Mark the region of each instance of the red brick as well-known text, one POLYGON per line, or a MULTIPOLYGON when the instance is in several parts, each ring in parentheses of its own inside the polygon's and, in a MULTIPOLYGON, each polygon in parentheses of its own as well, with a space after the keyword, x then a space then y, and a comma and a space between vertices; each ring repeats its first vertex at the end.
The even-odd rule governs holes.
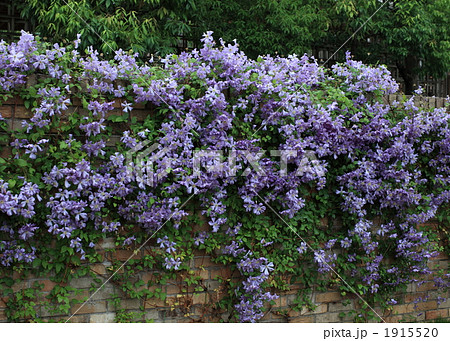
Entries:
POLYGON ((71 102, 72 106, 82 106, 82 103, 80 99, 78 98, 73 97, 72 99, 71 97, 71 102))
POLYGON ((205 255, 205 251, 203 250, 198 250, 194 249, 193 251, 193 255, 196 257, 204 257, 205 255))
POLYGON ((266 312, 261 319, 261 321, 266 321, 276 319, 278 319, 281 318, 275 315, 270 312, 266 312))
POLYGON ((73 315, 76 311, 77 316, 79 314, 86 314, 99 313, 106 312, 107 310, 106 301, 88 301, 83 307, 82 304, 78 304, 74 305, 71 309, 71 312, 73 315), (82 307, 79 311, 78 308, 82 306, 82 307))
POLYGON ((113 253, 112 258, 116 260, 122 261, 126 261, 127 260, 134 254, 133 250, 117 250, 117 251, 113 253))
POLYGON ((305 316, 301 317, 297 317, 289 320, 290 323, 313 323, 314 321, 314 317, 312 316, 305 316))
POLYGON ((122 102, 121 99, 118 98, 114 100, 113 107, 115 108, 119 108, 123 107, 121 105, 122 102))
POLYGON ((94 264, 90 266, 90 267, 93 272, 97 274, 103 275, 107 274, 107 271, 105 265, 101 264, 94 264))
POLYGON ((377 228, 382 224, 382 220, 381 217, 376 217, 372 219, 372 220, 374 227, 378 227, 377 228))
POLYGON ((2 103, 4 104, 23 104, 23 100, 18 96, 14 96, 10 98, 9 98, 2 103))
POLYGON ((303 312, 301 311, 290 309, 287 314, 289 318, 302 317, 304 316, 303 312))
POLYGON ((26 120, 17 119, 13 119, 12 121, 11 119, 12 124, 11 126, 11 130, 16 131, 22 129, 23 125, 22 122, 25 122, 26 120))
POLYGON ((436 289, 435 283, 433 282, 426 282, 421 285, 417 285, 417 291, 422 292, 426 292, 431 291, 436 289))
POLYGON ((328 219, 329 218, 324 217, 326 218, 321 218, 320 221, 320 226, 324 227, 328 227, 329 222, 328 219))
POLYGON ((199 304, 204 304, 208 303, 208 297, 206 293, 200 293, 198 294, 193 294, 193 303, 194 305, 199 304))
POLYGON ((425 319, 427 320, 431 320, 436 319, 440 317, 447 317, 449 316, 448 311, 448 309, 439 309, 441 310, 436 310, 426 311, 425 315, 426 313, 425 319))
POLYGON ((208 279, 210 278, 209 273, 210 272, 206 269, 204 270, 202 270, 196 271, 196 275, 200 276, 203 279, 208 279))
POLYGON ((156 292, 157 289, 161 289, 162 291, 163 287, 161 285, 157 285, 149 286, 149 288, 147 285, 143 286, 138 290, 147 289, 151 292, 156 292))
POLYGON ((449 262, 449 260, 442 260, 438 262, 437 268, 440 269, 447 269, 449 262))
POLYGON ((135 110, 132 110, 130 115, 133 119, 134 116, 138 122, 142 122, 145 121, 146 118, 153 115, 153 114, 151 111, 147 110, 139 110, 133 109, 135 110))
POLYGON ((89 321, 89 315, 78 315, 78 314, 70 318, 69 323, 88 323, 89 321))
POLYGON ((5 310, 0 310, 0 321, 7 321, 6 315, 4 311, 5 310))
POLYGON ((146 299, 144 306, 147 308, 163 307, 166 306, 165 302, 157 298, 146 299))
MULTIPOLYGON (((156 278, 153 274, 149 273, 147 273, 142 275, 142 279, 145 283, 147 286, 150 281, 150 284, 153 284, 148 288, 151 290, 153 290, 157 288, 161 288, 162 287, 160 284, 156 285, 152 285, 155 283, 156 278)), ((170 286, 170 283, 169 284, 170 286)))
POLYGON ((228 268, 212 269, 211 272, 211 279, 216 279, 217 277, 227 279, 231 277, 231 269, 227 267, 228 268))
POLYGON ((310 315, 319 314, 324 313, 328 311, 328 307, 327 304, 320 304, 313 311, 309 311, 305 314, 310 315))
POLYGON ((286 295, 282 295, 280 298, 280 303, 279 301, 280 307, 287 307, 288 303, 287 304, 287 299, 286 295))
POLYGON ((204 256, 202 257, 195 257, 194 262, 194 267, 198 268, 201 267, 207 268, 208 267, 214 267, 218 266, 218 264, 213 262, 209 256, 204 256))
POLYGON ((133 108, 138 109, 142 109, 146 108, 146 106, 143 102, 137 103, 135 102, 132 104, 133 108))
POLYGON ((11 106, 0 106, 0 113, 1 117, 6 118, 11 118, 12 111, 11 106))
POLYGON ((142 275, 142 280, 146 283, 150 282, 149 281, 153 282, 155 279, 154 275, 150 273, 146 273, 142 275))
POLYGON ((341 302, 331 302, 328 304, 328 308, 330 312, 334 312, 347 311, 352 310, 353 306, 353 302, 349 302, 351 303, 347 305, 345 305, 341 302))
POLYGON ((114 109, 109 111, 105 114, 106 119, 107 118, 111 116, 121 116, 125 113, 122 110, 118 109, 114 109))
POLYGON ((57 284, 52 281, 48 280, 44 280, 39 282, 42 284, 44 284, 42 291, 46 292, 50 292, 55 286, 57 284))
POLYGON ((179 294, 182 292, 179 286, 175 285, 168 285, 166 290, 168 295, 179 294))
POLYGON ((274 301, 274 305, 272 305, 272 307, 277 308, 278 308, 282 307, 281 303, 281 299, 279 298, 280 299, 275 299, 274 301))
POLYGON ((27 281, 20 281, 22 282, 18 282, 12 285, 11 289, 15 292, 19 291, 20 290, 25 289, 29 287, 27 281))
MULTIPOLYGON (((198 218, 203 221, 198 224, 193 226, 193 231, 197 232, 210 231, 210 228, 205 219, 201 217, 198 218)), ((202 252, 204 253, 204 249, 202 252)))
POLYGON ((434 309, 437 309, 437 302, 435 301, 428 301, 426 302, 421 302, 417 304, 417 311, 422 311, 434 309))
POLYGON ((405 303, 410 303, 423 296, 423 293, 410 293, 405 295, 405 303))
POLYGON ((296 292, 304 287, 305 286, 303 286, 299 284, 292 284, 289 286, 289 290, 294 291, 296 292))
POLYGON ((6 307, 6 303, 8 302, 9 298, 7 297, 3 298, 1 298, 0 301, 0 309, 2 309, 6 307))
POLYGON ((23 106, 16 106, 14 110, 14 118, 23 119, 25 119, 33 117, 33 113, 28 109, 23 106))
POLYGON ((76 295, 73 296, 73 299, 85 301, 91 296, 91 294, 88 289, 82 289, 82 291, 76 295))
POLYGON ((5 146, 1 146, 0 151, 0 157, 7 159, 12 157, 12 148, 10 147, 5 146))
POLYGON ((326 293, 317 293, 316 296, 315 301, 318 302, 338 302, 342 300, 342 297, 339 292, 328 292, 326 293))
POLYGON ((390 323, 398 323, 403 317, 399 315, 395 315, 397 316, 389 316, 384 318, 385 322, 390 323))
POLYGON ((411 304, 406 304, 402 305, 397 305, 393 307, 393 310, 394 314, 404 314, 412 311, 413 309, 413 305, 411 304))
POLYGON ((63 110, 61 114, 61 118, 66 118, 66 120, 63 121, 67 124, 67 119, 70 116, 77 112, 78 112, 77 107, 73 106, 69 106, 66 110, 63 110))
POLYGON ((417 226, 420 228, 426 227, 430 228, 435 229, 438 227, 438 223, 436 222, 431 221, 423 223, 422 223, 417 226))
POLYGON ((448 259, 448 256, 443 252, 439 252, 437 256, 432 258, 432 260, 439 260, 448 259))
POLYGON ((103 250, 101 250, 97 251, 97 253, 98 261, 101 262, 105 261, 105 253, 107 253, 103 250))

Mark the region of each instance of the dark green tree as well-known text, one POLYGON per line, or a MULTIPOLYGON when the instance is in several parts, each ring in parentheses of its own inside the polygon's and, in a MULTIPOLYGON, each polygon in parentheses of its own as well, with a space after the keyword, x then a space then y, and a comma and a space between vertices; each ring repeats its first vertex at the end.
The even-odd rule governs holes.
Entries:
POLYGON ((214 37, 221 37, 227 41, 237 40, 241 48, 248 56, 255 58, 259 55, 268 54, 286 55, 295 53, 302 54, 309 51, 316 41, 326 36, 329 23, 329 13, 330 9, 323 0, 196 0, 196 10, 192 14, 191 20, 195 25, 191 36, 194 41, 198 40, 203 32, 210 30, 214 31, 214 37))
POLYGON ((416 86, 419 75, 427 74, 437 77, 443 77, 450 69, 450 0, 398 0, 390 1, 368 0, 341 0, 332 15, 330 28, 325 43, 333 42, 338 46, 347 40, 354 32, 358 31, 343 49, 348 49, 359 59, 367 63, 382 63, 396 66, 405 82, 405 93, 410 94, 416 86))
POLYGON ((419 75, 427 74, 442 78, 450 69, 450 0, 330 0, 26 0, 15 0, 23 9, 22 14, 36 23, 36 32, 55 41, 74 40, 78 32, 82 34, 82 47, 93 45, 106 55, 119 48, 138 52, 142 55, 158 53, 162 56, 168 53, 175 52, 179 37, 183 36, 197 43, 205 31, 214 31, 214 36, 229 41, 236 39, 245 53, 252 58, 266 54, 288 55, 294 53, 300 55, 324 47, 333 52, 346 43, 339 52, 350 50, 355 57, 367 63, 381 63, 396 66, 405 82, 405 93, 412 93, 419 75))
POLYGON ((286 55, 291 53, 302 54, 325 46, 330 52, 334 52, 345 43, 341 51, 349 50, 356 58, 368 63, 382 63, 396 66, 405 82, 405 93, 412 93, 419 75, 427 74, 442 78, 450 69, 450 0, 395 0, 391 1, 379 0, 279 0, 196 0, 197 10, 193 12, 192 20, 197 26, 192 32, 194 41, 199 39, 201 33, 208 30, 214 31, 216 37, 222 37, 226 40, 237 39, 245 53, 252 57, 268 53, 286 55))
POLYGON ((195 0, 15 0, 16 5, 22 8, 22 16, 34 22, 36 33, 53 41, 75 40, 78 33, 82 35, 82 48, 92 45, 103 54, 109 55, 116 49, 132 50, 141 54, 158 53, 162 55, 176 51, 178 37, 187 34, 190 28, 187 21, 187 15, 195 9, 195 0))

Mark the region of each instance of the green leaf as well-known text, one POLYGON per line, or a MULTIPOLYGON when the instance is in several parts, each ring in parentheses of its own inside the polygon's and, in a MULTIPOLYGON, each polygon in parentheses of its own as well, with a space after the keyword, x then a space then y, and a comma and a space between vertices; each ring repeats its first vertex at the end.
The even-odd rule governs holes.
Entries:
POLYGON ((20 167, 26 167, 28 164, 29 163, 25 160, 21 159, 16 159, 15 162, 16 165, 20 167))
POLYGON ((8 179, 9 188, 13 188, 15 185, 17 181, 14 179, 10 179, 9 181, 8 179))
POLYGON ((63 268, 64 267, 63 264, 59 263, 56 263, 54 267, 55 267, 56 273, 59 273, 63 268))
POLYGON ((124 113, 123 115, 112 115, 107 118, 109 121, 117 123, 122 122, 127 122, 129 117, 128 113, 124 113))

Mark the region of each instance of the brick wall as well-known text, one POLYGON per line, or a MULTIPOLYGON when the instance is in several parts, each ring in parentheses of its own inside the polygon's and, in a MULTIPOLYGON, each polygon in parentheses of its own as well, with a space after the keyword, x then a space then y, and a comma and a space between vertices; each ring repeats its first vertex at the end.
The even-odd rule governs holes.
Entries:
MULTIPOLYGON (((238 273, 212 261, 211 257, 198 251, 190 266, 195 274, 201 278, 200 286, 187 286, 180 276, 163 286, 153 287, 149 289, 158 289, 166 295, 164 299, 153 298, 148 300, 131 299, 123 297, 121 308, 128 312, 143 312, 143 318, 159 322, 226 322, 231 318, 226 310, 217 309, 215 303, 227 292, 226 284, 220 280, 238 280, 238 273)), ((349 294, 343 298, 335 288, 331 288, 326 292, 313 291, 311 295, 312 302, 318 306, 313 312, 305 308, 300 313, 291 309, 296 296, 296 292, 302 288, 298 285, 292 284, 289 291, 278 293, 280 297, 264 316, 262 322, 351 322, 353 318, 340 316, 360 307, 357 298, 349 294), (351 299, 349 304, 345 305, 347 299, 351 299)), ((388 322, 433 320, 437 318, 448 318, 450 314, 450 300, 438 305, 434 283, 430 281, 431 277, 425 277, 425 283, 420 286, 414 284, 409 286, 407 292, 394 298, 400 303, 391 311, 375 310, 388 322), (419 301, 426 296, 430 296, 426 302, 419 301)), ((121 291, 112 283, 108 282, 71 319, 72 322, 114 322, 119 314, 110 300, 112 294, 121 295, 121 291)), ((114 260, 127 260, 132 254, 132 250, 107 251, 116 248, 111 240, 105 240, 100 244, 101 262, 90 265, 92 271, 106 279, 112 274, 108 269, 114 260)), ((21 98, 15 97, 1 103, 0 113, 14 129, 20 126, 21 121, 31 117, 30 110, 26 109, 21 98)), ((99 287, 90 276, 72 280, 68 285, 82 290, 76 297, 82 299, 91 295, 90 286, 99 287)), ((45 295, 56 285, 47 278, 30 278, 14 285, 14 291, 31 287, 36 281, 45 285, 42 290, 45 295)), ((439 269, 449 269, 449 258, 443 253, 430 261, 432 267, 439 269)), ((135 117, 140 121, 152 112, 151 108, 135 104, 130 118, 135 117)), ((0 298, 0 322, 6 322, 5 309, 8 297, 0 298)), ((55 318, 65 320, 71 315, 55 316, 41 309, 38 315, 44 319, 55 318)), ((426 98, 428 106, 443 107, 446 99, 426 98)), ((146 283, 152 280, 153 272, 142 272, 137 276, 146 283)), ((73 105, 68 111, 74 110, 83 111, 80 101, 74 100, 73 105)), ((117 115, 121 113, 120 102, 116 100, 115 109, 109 115, 117 115)), ((4 146, 0 149, 0 157, 8 154, 8 147, 4 146)), ((385 99, 389 103, 400 99, 393 95, 385 99)), ((75 313, 80 305, 71 306, 71 314, 75 313)), ((148 251, 142 251, 134 257, 142 256, 148 251)))
MULTIPOLYGON (((21 127, 22 121, 32 118, 32 111, 24 106, 23 99, 18 96, 15 96, 2 102, 0 100, 0 115, 8 122, 10 129, 17 129, 21 127)), ((136 117, 137 121, 141 121, 152 112, 152 107, 139 103, 135 103, 128 119, 131 122, 132 117, 136 117)), ((76 111, 82 114, 88 111, 82 107, 81 101, 77 98, 71 98, 72 105, 64 113, 68 113, 76 111)), ((108 117, 114 115, 122 115, 123 113, 120 100, 116 98, 114 105, 114 110, 112 110, 105 116, 108 117)), ((28 81, 31 85, 34 83, 33 79, 29 79, 28 81)))
MULTIPOLYGON (((16 129, 21 126, 21 122, 32 117, 31 111, 24 106, 23 100, 20 97, 16 96, 5 101, 1 102, 0 109, 0 114, 9 124, 11 128, 16 129)), ((447 98, 429 97, 416 97, 415 102, 418 105, 424 108, 439 108, 444 107, 447 102, 447 98)), ((130 122, 133 117, 136 117, 137 121, 143 121, 152 109, 150 106, 146 106, 140 103, 135 103, 129 117, 130 122)), ((77 98, 72 98, 72 107, 66 110, 66 112, 72 112, 75 110, 81 113, 85 112, 85 109, 83 109, 81 103, 77 98)), ((122 115, 121 102, 118 98, 113 105, 115 109, 109 112, 106 116, 108 117, 112 115, 122 115)), ((385 96, 384 101, 387 104, 391 104, 395 101, 401 101, 405 95, 393 95, 385 96)), ((32 76, 28 80, 28 85, 33 85, 36 81, 32 76)), ((410 98, 412 96, 406 96, 406 98, 410 98)))
MULTIPOLYGON (((107 283, 78 311, 81 303, 71 307, 70 314, 77 312, 70 322, 114 322, 118 314, 110 299, 113 293, 121 297, 121 308, 128 312, 143 313, 142 319, 152 320, 156 322, 227 322, 230 318, 229 312, 215 308, 215 304, 227 290, 226 285, 220 279, 238 280, 237 272, 233 273, 229 267, 214 263, 208 255, 198 252, 189 265, 196 275, 201 278, 199 285, 189 287, 182 279, 182 272, 173 280, 164 285, 150 287, 151 290, 160 289, 166 296, 163 300, 156 298, 145 300, 126 298, 112 282, 107 283)), ((315 291, 311 292, 311 300, 317 306, 313 312, 305 308, 300 311, 293 310, 292 305, 296 297, 297 290, 302 290, 299 285, 293 284, 288 291, 278 293, 280 297, 264 316, 262 322, 318 323, 339 322, 353 322, 352 317, 342 315, 360 307, 359 300, 355 295, 342 296, 336 288, 330 288, 327 292, 315 291)), ((430 276, 422 279, 426 281, 421 285, 413 284, 409 285, 407 291, 394 297, 399 303, 391 311, 382 311, 379 307, 375 309, 386 322, 421 321, 448 318, 450 314, 450 299, 438 305, 435 285, 430 276), (421 298, 426 296, 430 298, 425 302, 421 302, 421 298)), ((132 250, 100 251, 114 247, 113 239, 106 239, 98 246, 103 259, 98 263, 90 265, 92 271, 106 279, 112 274, 108 269, 114 260, 125 260, 134 254, 132 250)), ((72 279, 67 285, 83 290, 75 298, 84 299, 92 294, 91 286, 98 288, 101 284, 96 284, 90 276, 72 279)), ((56 284, 45 278, 30 278, 14 285, 13 290, 29 288, 37 281, 44 284, 43 293, 48 293, 56 284)), ((448 269, 450 259, 442 253, 430 261, 432 269, 448 269)), ((71 315, 53 315, 40 308, 39 318, 65 320, 71 315)), ((140 272, 136 278, 144 281, 144 287, 148 287, 147 283, 152 281, 154 274, 150 272, 140 272)), ((7 298, 1 298, 0 303, 0 322, 6 322, 4 311, 7 298)), ((142 257, 147 251, 141 251, 136 257, 142 257)))

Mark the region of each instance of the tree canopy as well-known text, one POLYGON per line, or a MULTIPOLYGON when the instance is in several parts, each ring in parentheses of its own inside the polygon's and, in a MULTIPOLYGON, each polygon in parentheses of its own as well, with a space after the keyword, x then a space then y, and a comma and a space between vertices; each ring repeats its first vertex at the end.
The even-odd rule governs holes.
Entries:
POLYGON ((81 47, 86 47, 92 45, 105 55, 109 55, 120 48, 137 52, 143 55, 150 53, 156 53, 164 55, 175 51, 178 36, 187 34, 190 28, 188 24, 187 15, 195 9, 195 0, 26 0, 14 1, 21 7, 23 16, 34 22, 37 33, 44 37, 50 38, 55 41, 75 40, 79 33, 82 37, 81 47))
POLYGON ((239 0, 222 1, 218 0, 197 0, 197 9, 194 13, 194 21, 199 25, 193 32, 195 39, 206 29, 214 31, 217 35, 227 40, 236 39, 247 54, 253 57, 265 53, 286 55, 291 53, 302 54, 311 50, 315 47, 329 47, 334 51, 346 43, 342 50, 350 50, 355 57, 367 63, 384 63, 396 66, 405 82, 407 94, 411 92, 419 74, 427 74, 441 78, 450 68, 450 0, 397 0, 385 2, 378 0, 268 0, 243 1, 239 0))
POLYGON ((60 40, 65 39, 74 40, 79 32, 82 36, 82 48, 92 44, 101 52, 108 54, 117 49, 132 50, 144 56, 150 53, 164 55, 175 51, 179 37, 183 36, 197 43, 205 31, 214 31, 214 35, 228 41, 236 39, 243 51, 251 58, 267 54, 275 55, 304 54, 324 45, 334 51, 346 43, 342 50, 349 50, 357 58, 367 63, 383 63, 396 66, 405 81, 407 94, 411 92, 419 74, 428 74, 441 78, 450 68, 450 22, 450 0, 395 0, 386 2, 378 0, 162 0, 27 0, 20 1, 23 15, 35 22, 37 32, 44 36, 60 40))
POLYGON ((340 2, 348 6, 336 7, 336 11, 330 11, 332 18, 329 33, 326 37, 326 41, 342 43, 358 30, 345 49, 350 50, 355 57, 367 63, 384 63, 396 66, 405 82, 406 92, 411 93, 420 74, 427 74, 437 77, 443 77, 450 69, 450 0, 398 0, 385 2, 377 0, 348 0, 340 2))
POLYGON ((323 5, 323 0, 236 0, 227 1, 215 0, 196 0, 196 10, 192 14, 192 21, 197 25, 193 31, 193 40, 198 40, 202 33, 208 30, 214 31, 215 35, 229 41, 236 39, 243 51, 249 56, 255 58, 259 55, 268 54, 288 55, 293 53, 301 55, 310 50, 317 40, 326 37, 329 25, 329 8, 323 5))

